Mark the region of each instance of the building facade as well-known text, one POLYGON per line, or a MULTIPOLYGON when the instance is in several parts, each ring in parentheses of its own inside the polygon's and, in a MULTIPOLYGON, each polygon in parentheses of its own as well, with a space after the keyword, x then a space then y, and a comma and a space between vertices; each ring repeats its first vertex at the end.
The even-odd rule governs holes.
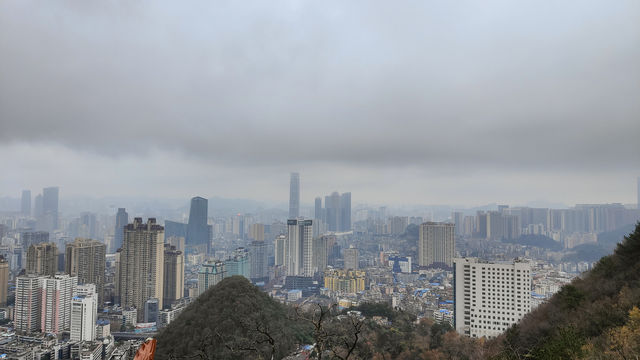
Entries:
POLYGON ((55 276, 58 268, 58 253, 56 243, 41 243, 39 244, 29 246, 27 253, 27 265, 26 270, 27 274, 50 276, 55 276))
POLYGON ((450 267, 453 265, 453 259, 455 256, 455 225, 451 223, 426 222, 420 225, 418 251, 419 266, 428 266, 436 264, 443 264, 450 267))
POLYGON ((98 296, 98 304, 103 305, 103 296, 106 258, 106 245, 100 241, 81 238, 77 238, 74 242, 66 244, 65 255, 65 273, 78 278, 78 284, 94 284, 96 288, 96 292, 98 296))
POLYGON ((164 259, 164 272, 163 305, 166 309, 169 307, 179 299, 184 298, 184 254, 173 246, 165 244, 164 259))
POLYGON ((532 280, 530 263, 523 261, 515 261, 511 263, 496 263, 484 262, 474 258, 457 258, 455 262, 454 284, 455 322, 455 328, 458 333, 472 337, 494 338, 522 319, 531 309, 531 292, 532 280))

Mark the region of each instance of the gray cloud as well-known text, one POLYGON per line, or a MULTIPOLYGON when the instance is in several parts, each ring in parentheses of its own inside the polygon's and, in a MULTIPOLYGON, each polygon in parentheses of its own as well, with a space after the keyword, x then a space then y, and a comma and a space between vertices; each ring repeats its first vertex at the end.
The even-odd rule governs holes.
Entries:
POLYGON ((369 167, 407 166, 515 168, 604 170, 640 167, 640 100, 640 2, 624 1, 509 2, 505 1, 443 3, 439 2, 272 2, 204 1, 182 2, 70 1, 62 2, 10 1, 0 2, 0 141, 60 144, 76 150, 119 156, 162 149, 216 164, 293 166, 304 163, 354 165, 369 167))

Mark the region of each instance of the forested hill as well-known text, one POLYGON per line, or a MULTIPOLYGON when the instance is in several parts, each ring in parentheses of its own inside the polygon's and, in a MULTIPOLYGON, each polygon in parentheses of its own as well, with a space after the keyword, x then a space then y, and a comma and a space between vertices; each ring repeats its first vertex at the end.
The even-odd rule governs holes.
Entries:
POLYGON ((594 359, 638 359, 640 355, 640 276, 640 223, 616 248, 613 254, 600 259, 592 271, 563 288, 551 300, 528 315, 516 326, 511 328, 506 334, 494 341, 500 350, 496 357, 503 359, 571 359, 575 358, 594 359))
POLYGON ((201 295, 181 313, 179 317, 162 331, 157 338, 156 360, 175 359, 246 359, 250 358, 279 359, 291 353, 299 343, 308 343, 312 340, 301 338, 303 332, 309 332, 300 330, 301 324, 290 319, 287 312, 288 308, 269 297, 243 277, 234 276, 224 280, 201 295))

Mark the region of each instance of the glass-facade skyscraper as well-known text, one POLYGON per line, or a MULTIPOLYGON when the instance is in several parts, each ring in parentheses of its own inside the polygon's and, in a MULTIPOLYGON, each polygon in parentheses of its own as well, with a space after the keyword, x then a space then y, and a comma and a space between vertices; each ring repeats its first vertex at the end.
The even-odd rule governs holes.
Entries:
POLYGON ((209 229, 207 224, 208 210, 208 200, 201 197, 193 197, 191 201, 189 219, 187 229, 186 245, 190 246, 209 245, 209 229))

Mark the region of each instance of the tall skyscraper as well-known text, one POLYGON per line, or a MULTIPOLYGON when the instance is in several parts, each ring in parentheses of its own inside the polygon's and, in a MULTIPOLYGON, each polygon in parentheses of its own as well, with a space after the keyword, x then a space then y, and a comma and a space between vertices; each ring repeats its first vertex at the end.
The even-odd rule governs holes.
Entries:
POLYGON ((7 302, 8 287, 9 275, 9 264, 4 258, 0 256, 0 307, 6 306, 7 302))
POLYGON ((294 172, 290 174, 290 187, 289 210, 289 219, 295 219, 300 216, 299 212, 300 202, 300 180, 299 173, 294 172))
POLYGON ((203 245, 210 246, 209 230, 207 222, 208 212, 208 200, 201 197, 195 197, 191 199, 189 218, 187 229, 186 246, 199 246, 203 245))
POLYGON ((248 279, 250 279, 250 268, 249 251, 243 247, 239 247, 233 251, 232 255, 224 262, 225 266, 226 276, 233 276, 238 275, 243 276, 248 279))
POLYGON ((322 221, 323 219, 323 214, 322 201, 321 197, 316 197, 315 199, 314 216, 314 220, 318 221, 322 221))
POLYGON ((14 312, 14 326, 16 330, 27 333, 31 333, 40 330, 42 301, 42 286, 44 278, 36 275, 26 275, 16 277, 16 286, 14 312))
POLYGON ((96 293, 98 297, 97 301, 99 305, 103 304, 104 279, 105 273, 106 251, 106 245, 96 240, 78 238, 73 242, 66 244, 65 255, 65 273, 73 276, 77 276, 79 284, 94 284, 96 288, 96 293))
POLYGON ((347 192, 340 195, 340 212, 339 231, 344 232, 350 231, 352 226, 351 219, 351 192, 347 192))
POLYGON ((442 263, 448 266, 452 266, 455 253, 455 225, 450 223, 427 222, 420 225, 418 253, 419 266, 428 266, 438 263, 442 263))
POLYGON ((313 253, 312 220, 303 220, 289 219, 287 223, 288 230, 285 247, 285 261, 288 276, 314 276, 313 261, 313 253))
MULTIPOLYGON (((325 197, 325 207, 322 213, 323 218, 327 225, 327 230, 335 232, 346 232, 351 230, 351 192, 340 194, 338 192, 334 192, 330 195, 325 197)), ((316 206, 319 204, 316 200, 316 206)))
POLYGON ((77 283, 77 278, 64 274, 60 274, 52 277, 46 277, 43 279, 41 300, 42 298, 41 325, 41 329, 43 333, 59 334, 63 331, 70 330, 71 314, 71 303, 77 283))
POLYGON ((165 244, 164 257, 164 277, 163 300, 163 304, 165 308, 168 308, 178 300, 184 297, 184 254, 173 246, 165 244))
POLYGON ((455 328, 458 333, 472 337, 483 337, 492 338, 497 336, 516 323, 531 310, 531 267, 528 262, 500 263, 491 263, 472 258, 455 259, 454 285, 455 321, 455 328))
POLYGON ((26 273, 36 275, 55 276, 58 266, 58 253, 56 243, 41 243, 30 246, 27 252, 27 262, 26 273))
POLYGON ((42 206, 43 213, 41 218, 43 224, 42 229, 48 231, 52 231, 58 229, 58 221, 59 217, 58 213, 59 201, 59 187, 49 187, 43 189, 42 206))
POLYGON ((358 249, 352 246, 344 250, 344 269, 347 270, 358 270, 359 268, 359 254, 358 249))
POLYGON ((321 236, 313 238, 313 264, 314 272, 322 272, 327 268, 328 264, 329 238, 328 236, 321 236))
POLYGON ((253 241, 250 245, 249 250, 250 248, 250 277, 252 281, 263 281, 266 277, 268 281, 267 247, 264 241, 253 241))
POLYGON ((114 240, 110 249, 109 250, 110 253, 114 253, 122 246, 124 237, 124 228, 129 222, 128 214, 125 208, 118 208, 116 216, 114 234, 114 240))
POLYGON ((286 241, 287 237, 284 235, 278 235, 274 240, 274 265, 279 266, 286 265, 285 261, 286 261, 285 257, 286 253, 286 241))
POLYGON ((31 214, 31 191, 29 190, 24 190, 22 191, 21 202, 21 211, 22 215, 26 216, 30 216, 31 214))
POLYGON ((164 262, 164 228, 156 223, 156 218, 149 218, 146 224, 142 222, 142 218, 135 218, 133 222, 124 227, 124 239, 120 254, 118 276, 118 286, 120 305, 125 308, 133 307, 137 309, 137 320, 142 322, 144 318, 144 306, 147 299, 152 298, 159 298, 159 306, 162 307, 164 262))
POLYGON ((35 217, 38 223, 38 226, 40 230, 40 222, 42 221, 43 213, 43 198, 42 194, 35 195, 34 202, 33 217, 35 217))
POLYGON ((77 295, 72 298, 71 307, 70 339, 72 342, 89 341, 94 341, 96 337, 95 328, 97 314, 94 310, 96 306, 95 304, 97 301, 95 297, 83 295, 77 295))

